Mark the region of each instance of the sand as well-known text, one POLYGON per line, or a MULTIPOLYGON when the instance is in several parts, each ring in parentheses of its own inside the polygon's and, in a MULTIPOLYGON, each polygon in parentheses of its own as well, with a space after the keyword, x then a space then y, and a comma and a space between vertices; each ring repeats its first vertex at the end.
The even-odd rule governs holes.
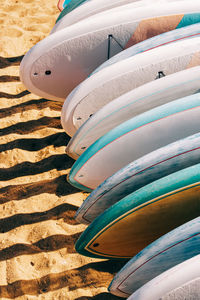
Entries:
POLYGON ((65 154, 65 147, 69 140, 61 126, 60 121, 61 103, 43 99, 27 91, 19 79, 19 64, 24 54, 35 44, 49 34, 59 13, 56 0, 51 0, 47 2, 40 0, 0 0, 0 133, 0 237, 0 299, 73 299, 80 300, 93 299, 97 300, 120 299, 107 293, 107 287, 114 275, 124 263, 87 258, 76 253, 74 246, 76 240, 85 227, 74 220, 73 216, 87 195, 69 185, 65 179, 74 161, 65 154))

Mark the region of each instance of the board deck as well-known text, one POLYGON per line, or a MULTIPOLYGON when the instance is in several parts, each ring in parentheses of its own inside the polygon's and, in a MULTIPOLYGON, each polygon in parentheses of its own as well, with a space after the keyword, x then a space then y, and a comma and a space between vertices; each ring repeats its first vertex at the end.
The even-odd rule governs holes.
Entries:
POLYGON ((28 90, 42 97, 53 100, 64 101, 68 94, 93 71, 98 66, 110 57, 118 53, 125 48, 150 37, 176 28, 185 26, 198 21, 196 17, 200 13, 199 0, 193 0, 192 2, 184 1, 159 3, 155 6, 149 5, 142 7, 134 8, 135 3, 128 4, 105 11, 85 19, 50 35, 32 47, 22 60, 20 68, 20 74, 21 80, 28 90), (109 46, 110 35, 114 37, 109 46))
POLYGON ((200 254, 195 256, 181 263, 166 271, 157 277, 153 279, 138 290, 129 297, 128 300, 184 300, 182 299, 189 300, 200 300, 200 254))
MULTIPOLYGON (((198 42, 199 38, 199 23, 194 31, 197 33, 186 34, 187 38, 170 43, 170 42, 160 47, 155 46, 154 48, 137 54, 122 60, 103 69, 85 80, 73 90, 64 103, 62 110, 62 125, 68 135, 73 136, 81 125, 91 116, 105 105, 124 94, 147 83, 171 74, 199 65, 200 61, 199 48, 198 42), (192 38, 192 42, 191 44, 190 38, 192 38)), ((164 39, 166 42, 170 35, 172 39, 171 32, 166 34, 167 35, 167 39, 163 38, 164 34, 157 37, 161 44, 164 39)), ((148 40, 144 43, 147 47, 152 47, 148 40)), ((188 27, 183 29, 185 33, 192 28, 188 26, 188 27)), ((173 32, 173 38, 177 33, 178 32, 173 32)), ((135 45, 136 49, 139 45, 135 45)))
MULTIPOLYGON (((187 69, 164 77, 141 86, 126 93, 110 102, 95 113, 79 128, 69 142, 66 148, 66 153, 74 159, 76 160, 85 150, 99 138, 115 127, 128 120, 138 115, 156 107, 172 101, 198 92, 200 85, 200 67, 198 66, 193 68, 187 69)), ((76 115, 75 119, 78 120, 81 113, 76 115)), ((62 115, 61 119, 64 124, 64 116, 62 115)))
POLYGON ((200 128, 200 122, 199 118, 200 108, 200 93, 176 100, 148 111, 121 124, 110 131, 98 140, 87 149, 72 166, 68 179, 71 184, 78 188, 88 191, 94 189, 106 179, 125 166, 135 160, 159 148, 181 139, 199 132, 200 128))
POLYGON ((114 174, 106 180, 90 194, 82 204, 76 213, 75 217, 78 222, 87 224, 91 222, 108 208, 126 196, 144 186, 152 182, 177 171, 193 165, 199 163, 200 151, 200 133, 199 133, 180 140, 179 140, 162 148, 156 150, 144 156, 137 160, 132 162, 114 174))
POLYGON ((199 217, 200 207, 200 164, 196 165, 171 174, 149 184, 124 198, 109 208, 92 222, 81 235, 75 246, 77 252, 83 255, 94 257, 121 259, 132 257, 151 243, 165 234, 179 226, 195 218, 199 217))

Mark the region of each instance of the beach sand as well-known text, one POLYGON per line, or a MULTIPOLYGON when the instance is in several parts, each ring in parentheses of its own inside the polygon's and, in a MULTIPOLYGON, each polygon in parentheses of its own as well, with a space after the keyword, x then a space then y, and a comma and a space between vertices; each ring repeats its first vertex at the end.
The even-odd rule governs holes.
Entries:
POLYGON ((57 8, 56 0, 51 0, 47 2, 40 0, 0 0, 0 123, 0 232, 0 299, 73 299, 80 300, 93 299, 97 300, 120 299, 107 293, 107 287, 114 275, 124 263, 87 258, 76 253, 73 245, 86 226, 77 223, 73 217, 77 209, 88 194, 76 190, 66 182, 66 177, 74 161, 65 154, 65 147, 69 140, 61 126, 60 121, 61 103, 43 99, 27 91, 19 79, 19 64, 24 54, 35 44, 49 34, 59 13, 57 8))

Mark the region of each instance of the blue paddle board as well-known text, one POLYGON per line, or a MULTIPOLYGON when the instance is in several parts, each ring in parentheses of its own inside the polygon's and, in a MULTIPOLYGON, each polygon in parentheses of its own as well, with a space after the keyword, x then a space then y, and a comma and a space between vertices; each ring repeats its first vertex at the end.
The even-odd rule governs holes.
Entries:
POLYGON ((198 255, 185 261, 171 268, 147 283, 128 298, 130 300, 184 300, 200 300, 200 255, 198 255))
POLYGON ((193 165, 199 163, 200 153, 200 132, 184 139, 175 142, 164 147, 158 149, 144 156, 137 160, 132 162, 117 172, 107 179, 89 195, 78 210, 75 217, 78 222, 87 224, 92 222, 95 218, 108 208, 126 196, 140 188, 158 179, 185 168, 193 165))
POLYGON ((152 279, 169 269, 199 254, 200 254, 200 217, 199 217, 177 228, 166 234, 145 248, 128 262, 115 276, 109 287, 110 292, 118 296, 127 297, 152 279))

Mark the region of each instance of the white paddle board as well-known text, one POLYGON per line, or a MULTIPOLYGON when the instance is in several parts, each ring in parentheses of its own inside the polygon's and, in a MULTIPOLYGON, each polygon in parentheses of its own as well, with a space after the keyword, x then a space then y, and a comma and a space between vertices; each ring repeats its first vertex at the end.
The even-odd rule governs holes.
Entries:
MULTIPOLYGON (((69 142, 66 149, 66 153, 74 159, 76 159, 92 144, 99 138, 115 127, 131 118, 151 109, 179 98, 187 96, 196 93, 200 90, 200 67, 199 66, 188 69, 166 76, 158 80, 152 81, 128 92, 110 102, 95 113, 79 128, 69 142)), ((61 119, 63 124, 65 119, 63 113, 61 119)), ((76 117, 76 121, 80 117, 76 117)))
POLYGON ((78 188, 90 191, 95 188, 107 178, 126 165, 148 153, 175 141, 196 133, 200 131, 200 121, 199 117, 200 109, 200 93, 176 100, 148 111, 121 124, 110 131, 89 147, 79 158, 72 167, 71 171, 68 178, 70 183, 78 188))
POLYGON ((186 39, 147 51, 128 58, 111 65, 94 74, 75 88, 71 94, 67 98, 63 106, 61 121, 65 130, 70 136, 74 135, 78 127, 94 113, 111 101, 129 91, 149 82, 159 78, 159 76, 165 76, 200 64, 200 50, 199 37, 195 37, 191 39, 186 39))
MULTIPOLYGON (((112 8, 127 4, 135 2, 135 7, 139 7, 145 5, 149 5, 149 3, 153 3, 156 2, 160 1, 161 2, 163 0, 152 0, 149 2, 149 0, 109 0, 111 1, 104 0, 98 1, 100 0, 89 0, 85 1, 81 0, 80 5, 71 11, 69 12, 67 6, 65 9, 60 15, 56 22, 56 23, 51 32, 51 33, 55 33, 55 32, 84 19, 88 17, 112 8)), ((167 1, 168 2, 173 1, 177 1, 175 0, 164 0, 163 2, 167 1)))
POLYGON ((200 254, 194 257, 187 260, 182 263, 177 265, 170 269, 153 279, 149 282, 139 289, 128 298, 128 300, 184 300, 200 300, 200 254))
POLYGON ((176 28, 186 26, 190 20, 194 21, 196 14, 199 15, 200 9, 199 0, 194 0, 191 2, 185 1, 157 3, 155 6, 153 4, 142 7, 135 8, 133 3, 125 5, 105 11, 90 17, 50 35, 30 49, 21 62, 20 73, 21 80, 28 90, 42 97, 53 100, 64 101, 67 95, 98 66, 110 57, 118 53, 123 49, 148 38, 176 28))

